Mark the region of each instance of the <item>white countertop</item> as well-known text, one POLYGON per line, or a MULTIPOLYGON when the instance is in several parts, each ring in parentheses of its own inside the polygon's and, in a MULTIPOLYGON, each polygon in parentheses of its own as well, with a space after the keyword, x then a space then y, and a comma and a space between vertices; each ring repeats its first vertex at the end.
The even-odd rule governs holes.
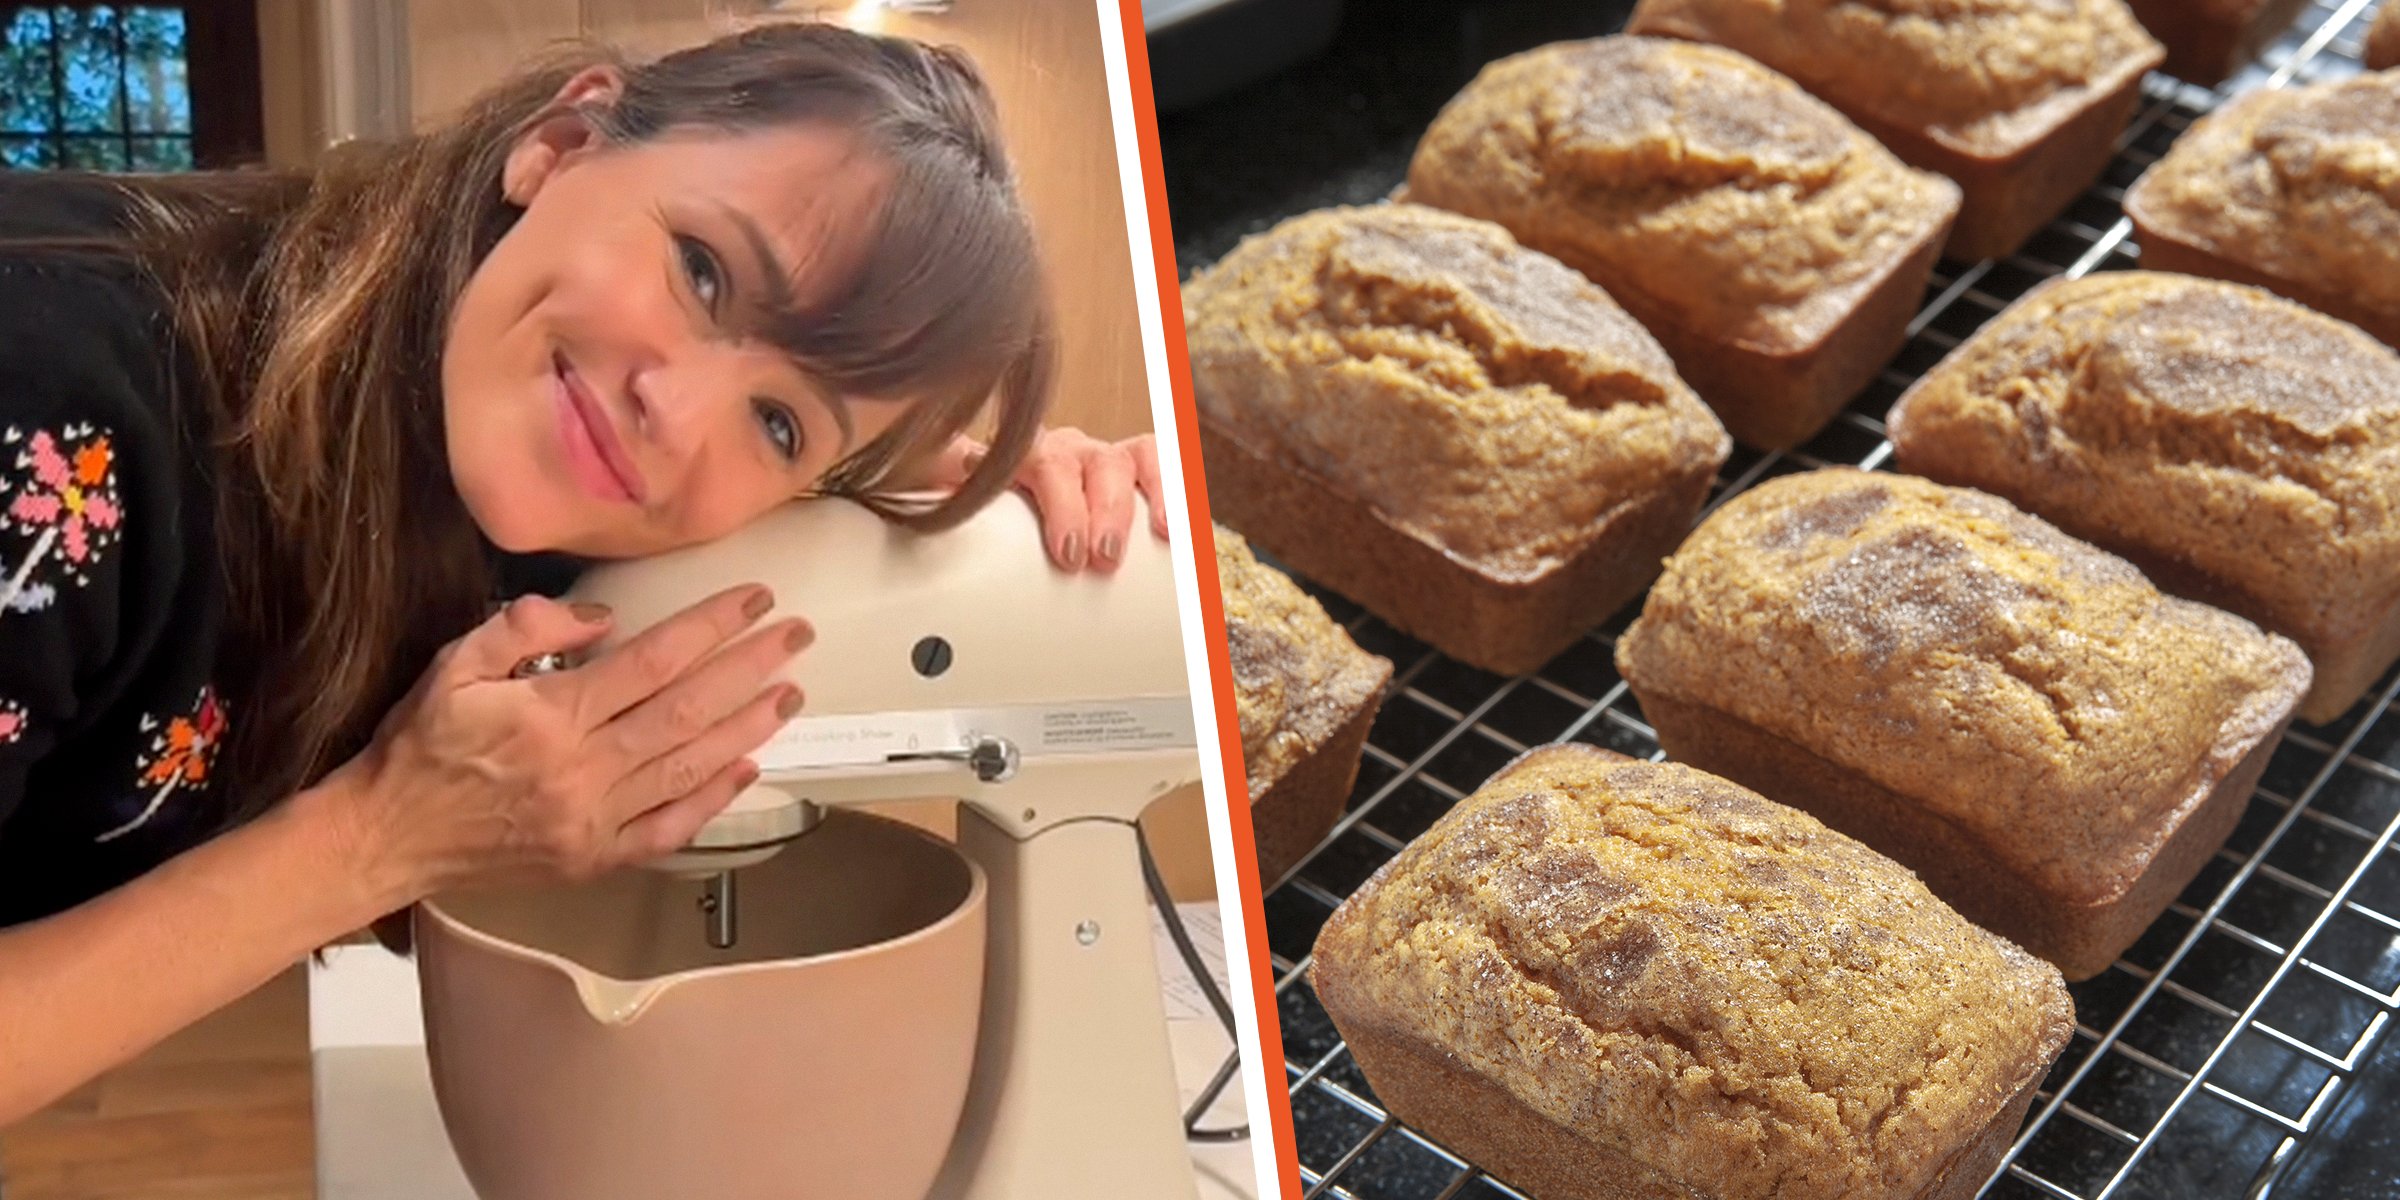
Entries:
MULTIPOLYGON (((309 970, 318 1200, 477 1200, 452 1154, 434 1098, 424 1046, 414 965, 374 946, 340 946, 309 970)), ((1198 990, 1161 934, 1158 938, 1177 1076, 1187 1105, 1220 1066, 1232 1043, 1217 1021, 1200 1006, 1198 990)), ((1202 1200, 1255 1200, 1258 1191, 1251 1144, 1243 1141, 1192 1145, 1202 1200)), ((1193 938, 1222 984, 1221 940, 1215 903, 1179 905, 1193 938)), ((1205 1124, 1210 1127, 1238 1126, 1246 1117, 1239 1078, 1221 1093, 1205 1124)))

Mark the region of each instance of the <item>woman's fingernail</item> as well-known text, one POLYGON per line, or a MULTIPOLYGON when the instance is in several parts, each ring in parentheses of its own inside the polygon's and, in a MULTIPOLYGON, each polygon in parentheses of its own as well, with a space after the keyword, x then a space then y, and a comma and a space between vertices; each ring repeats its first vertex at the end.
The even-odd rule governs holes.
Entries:
POLYGON ((754 620, 762 617, 773 608, 774 600, 773 594, 768 588, 761 586, 754 589, 744 602, 743 611, 746 616, 754 620))
POLYGON ((1070 568, 1081 566, 1082 538, 1081 533, 1071 533, 1063 540, 1060 550, 1060 557, 1063 564, 1070 568))
POLYGON ((755 762, 745 760, 737 775, 740 787, 747 787, 757 781, 761 774, 761 767, 755 762))
POLYGON ((788 651, 797 652, 805 648, 813 642, 814 636, 813 626, 804 621, 797 621, 785 632, 785 643, 788 651))
POLYGON ((778 699, 776 707, 779 717, 789 720, 799 712, 803 705, 803 696, 798 688, 787 685, 778 699))
POLYGON ((588 602, 576 602, 569 605, 571 613, 578 619, 586 623, 598 623, 606 620, 612 615, 612 611, 607 605, 588 602))
POLYGON ((1100 558, 1105 561, 1113 562, 1118 559, 1121 549, 1121 540, 1118 535, 1112 533, 1102 537, 1098 545, 1098 553, 1100 558))

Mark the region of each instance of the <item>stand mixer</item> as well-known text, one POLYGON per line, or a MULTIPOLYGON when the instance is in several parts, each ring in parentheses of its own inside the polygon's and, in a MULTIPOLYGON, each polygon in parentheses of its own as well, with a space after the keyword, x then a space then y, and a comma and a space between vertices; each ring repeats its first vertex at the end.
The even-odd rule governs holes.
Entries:
MULTIPOLYGON (((647 1105, 678 1089, 663 1113, 742 1123, 759 1147, 808 1134, 799 1117, 781 1124, 771 1095, 673 1078, 668 1068, 727 1028, 688 1012, 691 1033, 661 1032, 641 1048, 612 1050, 681 987, 698 1000, 774 985, 779 969, 851 970, 881 954, 910 955, 984 927, 982 986, 955 982, 963 1001, 946 1009, 928 984, 921 1034, 884 1031, 892 1054, 925 1056, 972 1038, 972 1066, 946 1156, 892 1187, 893 1200, 1197 1196, 1170 1055, 1134 822, 1155 798, 1200 776, 1169 551, 1137 530, 1114 577, 1064 573, 1048 564, 1030 506, 1010 496, 943 534, 912 534, 845 500, 797 502, 714 544, 590 570, 568 598, 610 605, 620 640, 736 582, 767 583, 782 613, 808 617, 818 637, 786 674, 804 689, 808 707, 756 755, 761 777, 682 852, 654 866, 668 876, 623 872, 610 913, 652 913, 665 895, 689 895, 683 917, 659 916, 670 948, 644 969, 588 962, 450 897, 426 902, 417 918, 427 1034, 444 1121, 479 1192, 503 1200, 493 1179, 531 1177, 507 1166, 510 1117, 474 1090, 519 1088, 536 1072, 563 1098, 623 1079, 647 1105), (785 918, 802 879, 845 871, 839 902, 919 908, 887 942, 757 961, 730 954, 785 918), (958 801, 956 850, 926 835, 878 833, 844 809, 923 797, 958 801), (522 1035, 530 1018, 575 1026, 564 1050, 522 1035), (874 900, 866 894, 918 869, 939 883, 906 885, 925 895, 874 900), (582 1010, 527 1018, 520 1009, 571 996, 582 1010), (797 849, 839 835, 842 848, 807 864, 797 849)), ((659 1121, 649 1130, 594 1132, 585 1149, 604 1158, 628 1138, 656 1138, 644 1153, 673 1160, 683 1139, 659 1121)), ((677 1163, 674 1192, 736 1200, 753 1193, 710 1183, 722 1162, 677 1163)), ((753 1061, 725 1071, 742 1082, 808 1079, 811 1061, 753 1061)), ((793 1177, 755 1195, 870 1197, 793 1177)), ((596 889, 527 899, 555 910, 604 902, 596 889)), ((918 1004, 916 986, 871 1000, 877 1007, 918 1004)))

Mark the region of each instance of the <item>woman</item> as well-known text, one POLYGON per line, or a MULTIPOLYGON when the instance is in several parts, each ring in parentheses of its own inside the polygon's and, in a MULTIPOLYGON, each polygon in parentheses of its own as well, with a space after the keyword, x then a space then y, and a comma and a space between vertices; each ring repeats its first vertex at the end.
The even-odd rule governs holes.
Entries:
POLYGON ((1128 535, 1138 482, 1162 537, 1153 450, 1039 429, 1053 349, 1033 245, 980 78, 960 54, 820 26, 763 27, 639 67, 590 56, 505 83, 446 129, 346 159, 309 180, 220 175, 189 184, 18 180, 0 195, 0 516, 0 1127, 261 983, 311 950, 440 890, 513 880, 582 877, 674 850, 757 773, 747 758, 802 700, 768 678, 809 640, 804 620, 757 625, 772 599, 755 586, 718 595, 574 669, 521 678, 528 660, 593 646, 609 616, 527 595, 485 620, 488 602, 543 551, 573 560, 646 555, 720 536, 796 495, 849 495, 922 529, 952 524, 1015 483, 1034 493, 1058 565, 1109 569, 1128 535), (987 414, 996 432, 988 452, 961 432, 987 414))

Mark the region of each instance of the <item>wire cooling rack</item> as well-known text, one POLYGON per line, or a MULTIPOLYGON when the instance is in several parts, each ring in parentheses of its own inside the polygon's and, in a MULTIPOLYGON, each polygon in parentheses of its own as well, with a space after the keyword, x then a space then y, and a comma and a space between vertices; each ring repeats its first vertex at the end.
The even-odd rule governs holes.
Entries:
MULTIPOLYGON (((2076 986, 2077 1036, 2049 1075, 2015 1145, 1981 1195, 1996 1198, 2400 1197, 2400 1052, 2374 1058, 2400 1006, 2400 720, 2395 674, 2345 717, 2324 726, 2296 726, 2275 755, 2237 833, 2142 940, 2105 974, 2076 986)), ((1446 659, 1304 578, 1303 584, 1367 648, 1398 667, 1343 819, 1331 835, 1264 898, 1299 1156, 1308 1196, 1377 1200, 1483 1200, 1521 1195, 1384 1112, 1308 986, 1306 957, 1320 927, 1345 895, 1519 751, 1554 741, 1585 741, 1639 757, 1664 757, 1613 663, 1613 641, 1640 608, 1638 602, 1533 675, 1505 680, 1446 659)), ((2105 178, 2014 257, 1938 268, 1904 349, 1878 382, 1821 434, 1796 452, 1760 454, 1737 447, 1718 480, 1709 508, 1765 479, 1836 463, 1888 470, 1882 416, 1908 384, 2009 303, 2045 278, 2136 266, 2139 253, 2120 210, 2124 190, 2199 116, 2239 91, 2340 77, 2355 72, 2372 0, 2319 1, 2258 63, 2215 92, 2155 76, 2105 178)))

